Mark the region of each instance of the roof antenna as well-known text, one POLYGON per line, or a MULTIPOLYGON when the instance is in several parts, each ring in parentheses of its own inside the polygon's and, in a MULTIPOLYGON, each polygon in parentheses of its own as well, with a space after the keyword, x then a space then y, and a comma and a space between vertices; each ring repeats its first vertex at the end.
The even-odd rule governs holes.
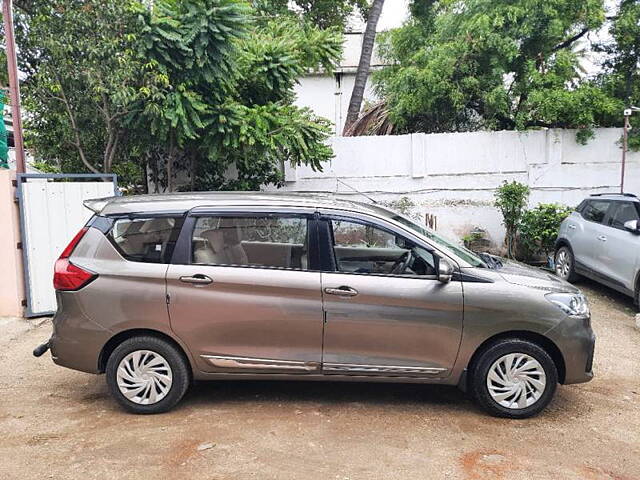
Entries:
POLYGON ((344 185, 355 192, 363 196, 369 200, 374 204, 378 204, 380 203, 370 196, 358 190, 354 187, 348 184, 342 180, 336 177, 336 182, 344 185))

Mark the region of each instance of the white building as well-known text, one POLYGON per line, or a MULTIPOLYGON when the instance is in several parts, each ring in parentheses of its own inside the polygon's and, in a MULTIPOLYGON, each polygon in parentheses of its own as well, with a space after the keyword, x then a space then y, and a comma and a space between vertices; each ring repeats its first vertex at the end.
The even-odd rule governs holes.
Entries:
MULTIPOLYGON (((355 79, 356 70, 359 62, 363 33, 347 33, 345 37, 343 56, 338 69, 331 74, 323 72, 311 73, 299 79, 299 84, 294 88, 297 96, 296 105, 309 107, 317 114, 330 120, 334 125, 334 135, 341 135, 346 117, 355 79)), ((365 90, 364 102, 375 100, 375 96, 371 88, 371 83, 369 80, 365 90)), ((372 71, 382 66, 374 50, 371 65, 372 71)))
MULTIPOLYGON (((338 69, 330 74, 326 73, 311 73, 299 79, 299 83, 295 89, 297 96, 296 105, 310 108, 317 114, 330 120, 334 125, 334 135, 341 135, 346 117, 355 79, 355 75, 360 56, 363 35, 365 24, 354 19, 350 23, 349 28, 350 32, 346 33, 342 59, 338 69)), ((386 0, 378 25, 378 32, 385 31, 400 26, 408 16, 407 0, 386 0)), ((363 106, 368 101, 376 100, 369 81, 367 81, 363 106)), ((371 64, 371 72, 383 66, 374 48, 371 64)))

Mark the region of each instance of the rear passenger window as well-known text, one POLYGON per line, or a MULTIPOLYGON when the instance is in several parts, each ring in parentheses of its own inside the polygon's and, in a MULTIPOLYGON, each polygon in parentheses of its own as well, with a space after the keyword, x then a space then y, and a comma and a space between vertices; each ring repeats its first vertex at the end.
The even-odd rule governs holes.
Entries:
POLYGON ((192 262, 196 264, 265 267, 307 270, 308 264, 307 218, 299 216, 289 216, 269 215, 267 216, 244 216, 240 217, 222 216, 200 217, 196 220, 192 241, 192 262))
POLYGON ((598 223, 602 223, 605 217, 609 207, 610 202, 606 201, 598 200, 591 200, 587 202, 582 211, 582 216, 587 220, 598 223))
POLYGON ((612 217, 609 223, 612 227, 624 230, 624 225, 627 221, 634 220, 638 220, 640 216, 637 209, 635 204, 630 202, 619 202, 615 209, 612 217))
POLYGON ((183 222, 183 217, 156 217, 154 218, 117 219, 107 237, 126 260, 150 263, 169 263, 183 222))

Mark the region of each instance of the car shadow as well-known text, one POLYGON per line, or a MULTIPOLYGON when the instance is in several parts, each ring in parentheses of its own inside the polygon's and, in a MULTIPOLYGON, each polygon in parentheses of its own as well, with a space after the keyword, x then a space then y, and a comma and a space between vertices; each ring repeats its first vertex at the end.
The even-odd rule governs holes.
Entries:
POLYGON ((290 381, 227 380, 216 382, 198 382, 191 388, 184 401, 186 407, 204 404, 211 405, 212 401, 218 404, 245 402, 250 403, 278 403, 335 405, 358 404, 369 406, 402 405, 427 405, 450 406, 454 408, 475 409, 464 392, 453 386, 418 384, 385 383, 318 381, 290 381))

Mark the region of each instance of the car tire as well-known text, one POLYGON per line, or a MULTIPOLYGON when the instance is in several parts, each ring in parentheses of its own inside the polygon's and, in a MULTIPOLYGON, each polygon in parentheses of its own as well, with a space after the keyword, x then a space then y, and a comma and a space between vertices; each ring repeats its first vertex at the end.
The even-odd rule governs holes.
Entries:
POLYGON ((503 339, 483 350, 475 360, 470 371, 470 392, 477 404, 492 416, 516 419, 522 419, 537 415, 547 406, 553 397, 558 383, 558 373, 554 361, 544 349, 532 342, 520 339, 503 339))
POLYGON ((569 282, 573 282, 578 280, 579 276, 575 271, 575 259, 572 250, 567 246, 562 246, 556 251, 554 259, 556 275, 569 282))
POLYGON ((106 381, 111 394, 120 405, 127 411, 138 414, 153 414, 166 412, 175 406, 182 398, 188 389, 191 381, 190 367, 182 352, 168 341, 152 336, 139 336, 125 340, 114 349, 108 359, 106 367, 106 381))

